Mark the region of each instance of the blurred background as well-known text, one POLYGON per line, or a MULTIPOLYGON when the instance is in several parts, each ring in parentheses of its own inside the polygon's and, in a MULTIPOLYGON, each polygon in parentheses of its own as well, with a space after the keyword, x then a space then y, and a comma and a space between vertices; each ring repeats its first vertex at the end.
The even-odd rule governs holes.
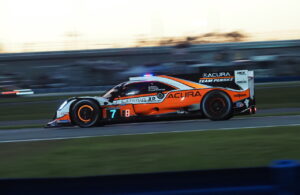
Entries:
MULTIPOLYGON (((81 176, 102 174, 138 173, 149 172, 263 166, 276 159, 300 159, 300 134, 299 118, 300 114, 300 0, 254 0, 250 1, 230 0, 103 0, 0 0, 0 158, 0 177, 32 177, 81 176), (68 97, 86 95, 100 95, 113 85, 127 80, 132 76, 140 76, 147 73, 172 75, 181 74, 198 74, 202 72, 227 70, 231 69, 253 69, 255 73, 255 93, 258 112, 253 116, 238 118, 223 123, 226 130, 231 124, 243 126, 243 130, 221 131, 202 131, 203 125, 199 122, 192 127, 202 132, 156 134, 151 135, 111 136, 67 140, 37 141, 36 137, 51 138, 51 133, 57 132, 54 139, 60 139, 64 134, 72 137, 79 135, 98 135, 102 131, 106 134, 105 127, 90 129, 68 128, 46 130, 42 127, 51 120, 56 110, 68 97), (253 126, 267 124, 266 128, 252 128, 253 126), (16 143, 18 137, 24 142, 16 143), (275 122, 279 127, 271 127, 275 122)), ((202 120, 210 126, 220 128, 221 124, 202 120)), ((133 125, 129 128, 139 128, 142 132, 146 132, 142 125, 133 125)), ((121 126, 111 126, 121 132, 125 129, 121 126)))
MULTIPOLYGON (((58 105, 70 96, 85 95, 100 95, 114 85, 127 80, 132 76, 140 76, 146 73, 176 75, 181 74, 199 74, 203 72, 239 69, 255 69, 255 74, 257 105, 259 109, 284 108, 300 108, 299 100, 300 62, 300 13, 300 2, 296 0, 277 0, 242 2, 235 0, 220 1, 216 0, 159 1, 133 0, 113 0, 109 1, 95 0, 26 0, 0 0, 0 121, 0 126, 32 124, 43 125, 51 118, 58 105), (270 94, 278 97, 270 100, 270 94), (27 122, 17 120, 40 120, 27 122), (279 98, 278 91, 283 92, 279 98)), ((299 110, 288 110, 295 112, 299 110)))
POLYGON ((126 1, 114 0, 110 1, 82 0, 52 0, 46 1, 30 0, 26 1, 10 0, 0 0, 0 85, 1 91, 24 88, 34 89, 38 92, 56 91, 61 88, 67 91, 72 87, 85 87, 111 85, 127 80, 131 76, 142 75, 146 73, 162 74, 195 73, 208 69, 221 68, 248 68, 255 69, 257 82, 285 80, 300 80, 300 36, 299 15, 300 3, 296 0, 286 0, 241 2, 236 0, 220 1, 192 0, 184 1, 152 1, 130 0, 126 1))

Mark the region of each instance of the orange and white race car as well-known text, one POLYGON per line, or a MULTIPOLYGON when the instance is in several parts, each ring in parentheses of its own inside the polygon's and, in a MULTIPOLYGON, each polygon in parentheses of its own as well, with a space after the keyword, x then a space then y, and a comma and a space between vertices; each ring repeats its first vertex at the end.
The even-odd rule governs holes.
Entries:
POLYGON ((140 77, 133 77, 126 81, 112 88, 102 96, 96 96, 74 97, 67 100, 61 105, 57 111, 53 121, 49 122, 46 127, 53 127, 67 125, 77 125, 81 127, 89 127, 113 121, 127 119, 135 119, 152 116, 181 115, 197 115, 214 120, 226 120, 237 114, 254 114, 256 110, 255 104, 254 87, 254 72, 247 70, 236 70, 234 71, 216 72, 204 73, 200 75, 192 76, 187 75, 183 78, 161 75, 159 76, 147 75, 140 77))

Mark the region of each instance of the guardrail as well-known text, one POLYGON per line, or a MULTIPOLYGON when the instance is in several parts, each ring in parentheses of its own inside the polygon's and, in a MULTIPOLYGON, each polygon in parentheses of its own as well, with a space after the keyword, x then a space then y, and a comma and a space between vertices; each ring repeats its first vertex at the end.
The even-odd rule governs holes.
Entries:
POLYGON ((83 194, 87 195, 102 194, 165 194, 218 194, 222 195, 226 194, 230 195, 235 194, 283 194, 285 195, 300 194, 300 167, 298 161, 288 160, 274 161, 269 167, 244 168, 232 169, 214 170, 192 171, 177 172, 155 173, 127 175, 115 175, 87 177, 65 178, 22 179, 0 179, 0 193, 4 195, 8 194, 12 195, 16 194, 45 195, 60 194, 67 195, 65 194, 79 195, 83 194))
POLYGON ((21 96, 26 95, 32 95, 35 93, 30 89, 20 89, 16 90, 8 91, 0 92, 0 98, 13 97, 21 96))

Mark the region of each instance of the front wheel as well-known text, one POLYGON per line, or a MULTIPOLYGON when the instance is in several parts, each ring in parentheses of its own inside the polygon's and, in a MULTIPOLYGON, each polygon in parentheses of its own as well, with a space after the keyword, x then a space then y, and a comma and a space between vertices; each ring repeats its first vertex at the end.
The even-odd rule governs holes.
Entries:
POLYGON ((71 112, 71 116, 73 123, 74 123, 79 126, 84 128, 86 127, 90 127, 94 126, 99 122, 100 118, 100 109, 98 105, 93 101, 91 100, 87 100, 83 99, 76 102, 75 103, 72 107, 71 112))
POLYGON ((204 98, 203 98, 201 107, 204 115, 211 120, 226 120, 232 117, 233 115, 233 109, 232 102, 230 98, 225 92, 217 90, 209 92, 204 98))

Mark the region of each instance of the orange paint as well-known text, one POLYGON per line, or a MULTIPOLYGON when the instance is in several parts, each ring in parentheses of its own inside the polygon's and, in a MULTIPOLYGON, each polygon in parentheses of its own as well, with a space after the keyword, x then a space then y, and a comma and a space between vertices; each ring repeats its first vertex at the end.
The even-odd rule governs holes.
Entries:
POLYGON ((91 106, 87 105, 84 105, 80 107, 77 112, 78 117, 81 121, 86 122, 84 123, 90 122, 91 119, 83 119, 80 114, 80 111, 84 108, 88 108, 93 111, 94 110, 91 106))
POLYGON ((61 117, 56 119, 57 120, 70 120, 70 116, 71 115, 67 114, 61 117))
MULTIPOLYGON (((116 105, 106 106, 103 108, 119 108, 122 114, 127 108, 129 110, 130 116, 141 115, 147 116, 148 115, 154 115, 175 112, 184 108, 190 106, 194 104, 200 104, 204 96, 209 92, 217 88, 205 88, 203 89, 186 90, 178 91, 172 91, 167 93, 165 98, 162 102, 158 103, 144 103, 136 104, 116 105)), ((232 101, 234 102, 250 97, 250 90, 240 91, 234 91, 227 89, 216 89, 226 92, 232 101)), ((149 96, 154 94, 143 94, 145 95, 131 96, 125 98, 142 97, 149 96)))

